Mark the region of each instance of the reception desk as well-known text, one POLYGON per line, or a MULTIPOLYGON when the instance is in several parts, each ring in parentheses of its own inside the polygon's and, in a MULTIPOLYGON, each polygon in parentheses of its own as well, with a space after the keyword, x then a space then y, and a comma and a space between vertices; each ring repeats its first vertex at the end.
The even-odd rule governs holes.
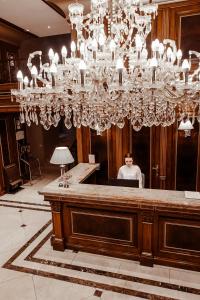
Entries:
POLYGON ((53 234, 51 240, 53 249, 62 251, 67 248, 134 260, 139 260, 141 264, 151 266, 155 263, 200 271, 200 200, 194 199, 186 199, 183 191, 175 191, 143 189, 86 184, 80 184, 87 177, 93 173, 98 167, 98 165, 80 164, 73 169, 69 171, 72 175, 70 188, 59 188, 57 180, 44 187, 39 193, 44 195, 44 200, 50 202, 52 214, 53 226, 53 234))

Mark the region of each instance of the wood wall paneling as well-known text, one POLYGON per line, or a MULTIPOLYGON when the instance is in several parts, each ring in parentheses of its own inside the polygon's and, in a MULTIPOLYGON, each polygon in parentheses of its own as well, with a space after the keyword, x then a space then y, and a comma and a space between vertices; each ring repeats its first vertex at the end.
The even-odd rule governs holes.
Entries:
POLYGON ((176 188, 179 190, 191 190, 195 191, 196 189, 197 168, 198 146, 199 128, 199 124, 197 121, 193 124, 194 128, 191 132, 191 136, 185 137, 185 135, 184 131, 178 131, 177 148, 177 168, 176 175, 177 173, 176 184, 176 188))
POLYGON ((148 127, 141 127, 143 128, 139 131, 132 130, 132 150, 134 161, 134 163, 140 167, 141 171, 145 176, 145 187, 149 187, 150 185, 150 152, 151 154, 150 147, 150 128, 148 127))

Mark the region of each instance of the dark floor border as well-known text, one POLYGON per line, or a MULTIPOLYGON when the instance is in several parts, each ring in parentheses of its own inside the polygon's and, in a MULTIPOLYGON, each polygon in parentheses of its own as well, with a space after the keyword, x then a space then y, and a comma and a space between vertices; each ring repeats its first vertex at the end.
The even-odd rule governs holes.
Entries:
MULTIPOLYGON (((22 267, 12 264, 21 254, 23 252, 28 248, 51 223, 50 219, 41 229, 12 256, 2 267, 8 269, 25 273, 27 273, 40 276, 59 280, 72 283, 91 287, 114 292, 127 295, 144 298, 144 299, 155 300, 176 300, 178 299, 168 297, 151 294, 144 292, 130 289, 126 288, 122 288, 117 286, 95 282, 90 280, 86 280, 72 277, 65 275, 56 274, 36 269, 26 268, 27 267, 22 267)), ((50 232, 45 238, 45 240, 50 237, 50 232)), ((41 241, 44 242, 44 239, 41 241)), ((41 243, 38 244, 41 245, 41 243)))
MULTIPOLYGON (((153 300, 175 300, 175 298, 166 297, 135 290, 124 288, 119 287, 107 284, 100 283, 88 280, 75 278, 65 275, 55 274, 50 272, 46 272, 41 270, 37 270, 29 268, 17 266, 12 264, 19 255, 28 248, 51 223, 50 219, 36 234, 15 253, 2 267, 8 269, 36 275, 41 276, 73 283, 100 289, 128 295, 153 300)), ((73 266, 66 264, 49 261, 44 260, 33 257, 42 246, 50 237, 52 233, 50 232, 30 253, 25 260, 41 263, 49 264, 59 266, 57 267, 71 268, 78 271, 85 272, 93 273, 98 275, 107 276, 114 278, 122 279, 130 281, 143 283, 166 288, 173 289, 184 292, 186 291, 195 294, 199 294, 199 290, 185 287, 180 288, 176 285, 170 284, 159 282, 152 280, 144 279, 136 277, 120 274, 89 268, 77 266, 73 266)))
POLYGON ((50 207, 50 205, 46 204, 40 204, 42 203, 37 204, 37 203, 24 202, 16 201, 12 200, 0 199, 0 202, 16 203, 19 204, 25 204, 33 206, 37 206, 50 207))
POLYGON ((50 260, 42 259, 35 257, 36 254, 41 248, 50 238, 52 234, 52 232, 50 232, 30 253, 25 259, 25 260, 34 262, 47 265, 51 265, 62 268, 67 269, 94 274, 113 278, 118 279, 145 284, 148 285, 179 291, 193 294, 198 295, 200 295, 200 289, 193 288, 174 284, 170 283, 167 283, 154 280, 141 278, 139 277, 121 274, 112 272, 95 269, 76 265, 68 264, 57 262, 50 260))
POLYGON ((51 210, 39 208, 32 207, 22 206, 14 205, 16 206, 7 204, 1 204, 0 202, 0 207, 8 207, 13 208, 24 209, 37 211, 50 212, 51 212, 51 210))

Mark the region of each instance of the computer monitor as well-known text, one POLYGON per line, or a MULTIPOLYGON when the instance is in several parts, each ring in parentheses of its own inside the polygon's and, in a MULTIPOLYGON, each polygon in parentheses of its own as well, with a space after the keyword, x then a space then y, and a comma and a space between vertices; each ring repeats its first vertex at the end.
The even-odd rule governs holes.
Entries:
POLYGON ((131 187, 135 187, 138 188, 139 186, 139 180, 133 179, 135 180, 131 179, 120 179, 112 178, 108 180, 108 185, 117 186, 131 187))

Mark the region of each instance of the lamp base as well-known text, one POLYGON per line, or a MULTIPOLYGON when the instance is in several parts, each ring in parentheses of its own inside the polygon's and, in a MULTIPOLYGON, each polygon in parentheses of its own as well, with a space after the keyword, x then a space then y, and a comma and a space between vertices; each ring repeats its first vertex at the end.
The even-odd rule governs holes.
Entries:
POLYGON ((69 188, 69 184, 65 182, 60 182, 58 186, 60 187, 69 188))

